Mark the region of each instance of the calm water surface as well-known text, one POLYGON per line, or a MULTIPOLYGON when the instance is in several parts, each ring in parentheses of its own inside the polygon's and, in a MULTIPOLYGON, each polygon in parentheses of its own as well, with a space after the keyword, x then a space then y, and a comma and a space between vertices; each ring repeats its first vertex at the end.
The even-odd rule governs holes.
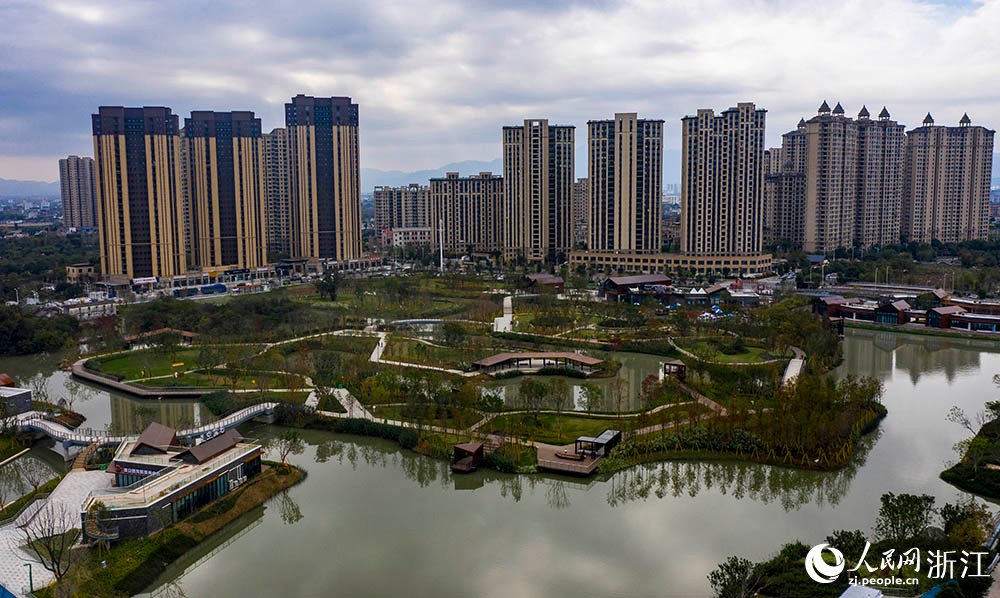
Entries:
POLYGON ((307 480, 239 523, 224 540, 228 545, 196 566, 179 565, 166 576, 189 596, 291 595, 574 596, 701 596, 710 593, 705 575, 731 553, 762 559, 790 540, 818 543, 834 528, 871 529, 881 492, 930 492, 940 502, 954 500, 959 493, 936 478, 963 432, 943 419, 952 404, 973 410, 998 394, 990 379, 1000 368, 1000 354, 992 343, 850 330, 845 343, 845 361, 835 374, 875 375, 885 383, 889 416, 858 461, 841 472, 819 473, 740 463, 670 463, 629 470, 604 479, 584 481, 546 476, 506 476, 485 472, 455 478, 444 464, 398 450, 387 442, 317 433, 309 434, 307 450, 293 459, 310 473, 307 480))
MULTIPOLYGON (((873 375, 884 381, 889 415, 850 468, 831 473, 806 472, 754 464, 714 462, 667 463, 632 469, 603 479, 582 480, 541 475, 510 476, 487 472, 453 477, 446 464, 402 451, 389 442, 314 432, 307 434, 307 450, 291 459, 309 472, 307 480, 248 515, 170 569, 158 583, 160 595, 214 596, 610 596, 701 596, 710 593, 706 575, 731 553, 761 560, 792 539, 814 545, 837 528, 870 530, 882 492, 925 492, 937 496, 938 504, 955 499, 959 493, 938 478, 963 430, 943 420, 952 404, 974 411, 999 394, 991 379, 1000 369, 1000 346, 988 342, 849 330, 844 344, 845 362, 833 375, 873 375)), ((124 426, 130 417, 121 402, 141 403, 105 393, 91 407, 102 421, 124 426)), ((251 438, 273 433, 274 429, 252 425, 242 431, 251 438)), ((50 384, 62 385, 57 372, 50 384)), ((199 406, 183 407, 193 414, 199 406)))

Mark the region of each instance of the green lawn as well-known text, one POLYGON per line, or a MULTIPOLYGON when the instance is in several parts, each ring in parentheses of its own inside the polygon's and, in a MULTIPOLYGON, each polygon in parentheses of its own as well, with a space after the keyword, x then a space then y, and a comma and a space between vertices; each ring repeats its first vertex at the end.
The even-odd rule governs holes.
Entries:
POLYGON ((619 421, 615 418, 596 418, 567 413, 560 416, 548 413, 544 413, 539 415, 537 424, 531 414, 514 414, 495 417, 484 427, 488 427, 490 432, 510 432, 528 436, 533 441, 559 445, 571 442, 580 436, 597 436, 606 429, 615 429, 619 427, 619 421), (559 432, 559 423, 561 419, 561 434, 559 432))
POLYGON ((786 351, 784 355, 777 355, 762 346, 745 345, 743 352, 731 354, 724 353, 708 340, 702 339, 679 339, 675 341, 678 346, 697 355, 701 355, 701 351, 707 351, 711 361, 723 363, 756 363, 791 356, 790 350, 786 351))
POLYGON ((395 405, 377 406, 373 408, 372 412, 375 417, 399 421, 417 422, 421 421, 425 424, 458 429, 464 429, 479 421, 483 416, 476 411, 466 408, 448 408, 446 412, 434 412, 431 418, 419 417, 415 409, 408 406, 395 405))
MULTIPOLYGON (((165 387, 178 386, 211 388, 232 388, 232 379, 225 375, 226 369, 217 369, 210 372, 204 371, 190 372, 179 378, 168 377, 143 381, 141 385, 148 386, 165 387)), ((267 388, 288 388, 288 378, 300 378, 292 374, 268 374, 240 372, 236 382, 236 389, 243 389, 247 390, 258 389, 258 382, 263 378, 268 381, 267 388)), ((298 385, 301 389, 304 385, 304 381, 300 381, 298 385)))
POLYGON ((171 374, 174 371, 192 369, 196 367, 195 362, 199 349, 185 349, 173 353, 150 350, 133 351, 104 358, 95 358, 88 361, 89 366, 104 372, 117 375, 126 380, 171 374), (184 364, 177 368, 171 366, 175 363, 184 364))
POLYGON ((382 357, 387 360, 398 361, 455 369, 460 369, 474 361, 502 351, 500 348, 477 346, 472 346, 468 343, 458 347, 445 347, 433 346, 414 340, 393 335, 390 337, 382 357))

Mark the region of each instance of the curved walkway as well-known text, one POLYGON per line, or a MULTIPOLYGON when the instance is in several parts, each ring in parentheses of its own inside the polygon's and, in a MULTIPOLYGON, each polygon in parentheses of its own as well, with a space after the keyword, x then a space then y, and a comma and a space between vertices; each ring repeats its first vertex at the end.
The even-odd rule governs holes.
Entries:
MULTIPOLYGON (((102 446, 138 439, 139 435, 112 435, 102 432, 91 430, 84 432, 73 430, 59 423, 45 419, 40 412, 30 411, 17 416, 17 425, 19 430, 41 432, 56 440, 71 445, 83 445, 98 444, 102 446)), ((222 431, 264 414, 271 414, 278 403, 274 402, 265 402, 242 409, 224 418, 205 425, 180 431, 177 434, 179 438, 195 438, 203 436, 210 432, 222 431)))

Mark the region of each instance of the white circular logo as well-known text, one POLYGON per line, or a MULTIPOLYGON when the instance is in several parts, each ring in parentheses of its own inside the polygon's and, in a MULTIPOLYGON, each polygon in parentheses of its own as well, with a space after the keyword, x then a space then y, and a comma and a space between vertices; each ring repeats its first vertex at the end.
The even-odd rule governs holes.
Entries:
POLYGON ((845 560, 842 553, 828 544, 824 543, 814 546, 807 554, 805 560, 805 569, 810 578, 819 583, 833 583, 845 568, 845 560), (834 556, 835 564, 830 565, 825 562, 822 554, 824 550, 828 550, 834 556))

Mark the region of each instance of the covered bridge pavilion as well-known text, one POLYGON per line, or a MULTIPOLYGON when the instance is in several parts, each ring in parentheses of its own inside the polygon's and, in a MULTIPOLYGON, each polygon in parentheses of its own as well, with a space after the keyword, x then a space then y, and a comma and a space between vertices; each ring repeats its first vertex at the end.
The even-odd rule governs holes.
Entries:
POLYGON ((575 369, 587 373, 592 372, 594 368, 602 364, 603 360, 590 356, 569 352, 526 352, 524 353, 501 353, 473 362, 473 367, 485 374, 493 374, 514 369, 526 372, 535 371, 547 367, 563 367, 575 369))

